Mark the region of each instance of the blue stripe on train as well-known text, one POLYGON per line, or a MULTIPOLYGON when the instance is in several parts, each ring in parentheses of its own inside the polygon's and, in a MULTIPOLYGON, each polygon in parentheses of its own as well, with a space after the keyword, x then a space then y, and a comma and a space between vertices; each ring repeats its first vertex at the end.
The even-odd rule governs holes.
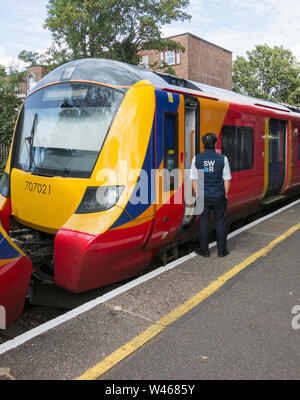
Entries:
POLYGON ((21 254, 13 247, 12 246, 3 235, 0 234, 0 258, 1 260, 5 259, 16 258, 21 256, 21 254))

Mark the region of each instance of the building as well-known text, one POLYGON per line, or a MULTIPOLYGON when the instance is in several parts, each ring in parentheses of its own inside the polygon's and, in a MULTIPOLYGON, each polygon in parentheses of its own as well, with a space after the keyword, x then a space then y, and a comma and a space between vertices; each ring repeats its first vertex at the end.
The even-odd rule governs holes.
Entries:
POLYGON ((161 52, 153 50, 147 50, 140 52, 142 59, 141 63, 147 68, 151 69, 151 65, 162 65, 162 61, 171 66, 175 71, 177 76, 186 79, 225 89, 232 90, 232 52, 200 38, 190 33, 185 33, 167 38, 178 42, 185 47, 185 52, 177 51, 179 52, 171 51, 161 52))
MULTIPOLYGON (((151 65, 157 65, 152 69, 157 69, 164 62, 172 67, 178 77, 198 82, 225 89, 232 90, 232 52, 198 37, 190 33, 186 33, 168 37, 182 44, 185 48, 185 52, 179 51, 169 51, 161 52, 154 50, 145 50, 140 53, 142 60, 141 64, 151 69, 151 65)), ((27 67, 24 81, 20 85, 18 89, 18 97, 25 97, 34 87, 36 83, 46 75, 49 71, 46 66, 39 65, 27 67)))
POLYGON ((38 81, 42 79, 49 71, 46 66, 39 65, 35 65, 37 66, 31 66, 26 68, 26 73, 24 79, 22 83, 20 83, 17 93, 18 96, 23 98, 27 96, 28 93, 34 89, 34 87, 38 81))

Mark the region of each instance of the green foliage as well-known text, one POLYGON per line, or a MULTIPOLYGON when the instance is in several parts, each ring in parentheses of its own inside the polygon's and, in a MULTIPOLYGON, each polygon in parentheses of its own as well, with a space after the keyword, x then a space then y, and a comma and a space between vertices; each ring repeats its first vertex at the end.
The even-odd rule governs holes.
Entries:
POLYGON ((164 72, 165 73, 175 76, 177 75, 176 72, 173 67, 166 63, 164 63, 162 67, 159 68, 163 68, 164 72))
POLYGON ((29 51, 24 50, 19 53, 18 58, 23 61, 30 64, 30 66, 34 66, 38 64, 39 60, 42 57, 38 54, 40 53, 29 51))
POLYGON ((160 63, 156 61, 152 64, 150 64, 150 69, 155 70, 162 70, 162 72, 167 74, 175 76, 177 75, 176 72, 173 67, 164 61, 160 61, 160 63))
POLYGON ((260 98, 271 99, 287 103, 293 101, 295 105, 299 104, 300 73, 300 69, 292 52, 281 47, 276 46, 272 48, 266 45, 257 45, 253 51, 247 51, 247 58, 238 56, 233 65, 233 89, 235 92, 260 98))
POLYGON ((0 78, 1 78, 7 75, 6 70, 6 68, 2 65, 0 65, 0 78))
POLYGON ((299 85, 296 90, 295 90, 288 96, 287 103, 295 106, 300 107, 300 85, 299 85))
POLYGON ((183 21, 190 20, 190 16, 181 10, 189 5, 189 0, 121 0, 64 0, 50 0, 47 6, 48 14, 44 27, 52 31, 53 43, 48 55, 56 63, 62 63, 74 59, 93 57, 101 57, 114 59, 138 65, 140 61, 139 51, 146 49, 166 50, 183 49, 179 43, 171 40, 162 40, 161 35, 161 27, 173 21, 183 21))
POLYGON ((14 128, 15 123, 19 110, 22 100, 15 95, 16 89, 19 84, 24 78, 24 73, 18 73, 14 67, 10 67, 9 75, 7 75, 3 66, 0 66, 0 142, 4 144, 9 144, 11 140, 14 128))

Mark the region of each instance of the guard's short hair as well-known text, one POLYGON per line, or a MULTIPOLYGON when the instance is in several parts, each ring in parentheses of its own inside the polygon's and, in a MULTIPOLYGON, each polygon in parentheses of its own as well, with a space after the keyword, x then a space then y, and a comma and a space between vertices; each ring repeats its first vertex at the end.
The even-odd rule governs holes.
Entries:
POLYGON ((215 145, 217 141, 217 136, 213 133, 206 133, 202 138, 202 139, 204 146, 205 149, 215 149, 215 145))

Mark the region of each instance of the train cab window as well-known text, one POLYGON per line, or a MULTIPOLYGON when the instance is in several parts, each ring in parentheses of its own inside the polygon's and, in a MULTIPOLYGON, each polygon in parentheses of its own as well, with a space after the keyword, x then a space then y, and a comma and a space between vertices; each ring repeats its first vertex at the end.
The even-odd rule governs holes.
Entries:
POLYGON ((222 131, 222 153, 227 156, 230 166, 232 172, 251 169, 253 167, 254 143, 254 132, 253 128, 249 127, 223 126, 222 131))
POLYGON ((165 172, 164 187, 164 191, 174 190, 176 185, 175 181, 176 181, 175 177, 178 166, 178 117, 177 113, 165 113, 164 116, 164 168, 165 172))
POLYGON ((108 132, 124 96, 123 92, 104 86, 81 83, 65 83, 48 86, 34 93, 28 97, 24 106, 22 117, 17 128, 17 148, 15 156, 15 166, 27 172, 49 176, 66 176, 84 178, 89 178, 91 174, 108 132))

